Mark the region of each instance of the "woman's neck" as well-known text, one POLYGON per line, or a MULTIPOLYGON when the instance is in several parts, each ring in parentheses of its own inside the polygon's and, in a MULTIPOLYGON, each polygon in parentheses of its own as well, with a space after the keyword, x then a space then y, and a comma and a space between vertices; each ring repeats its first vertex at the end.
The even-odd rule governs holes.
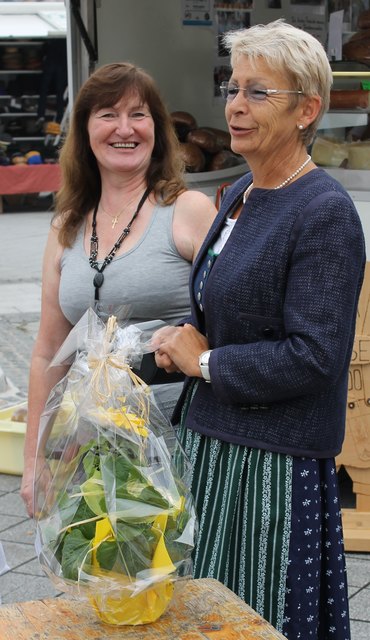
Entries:
POLYGON ((288 153, 278 158, 272 156, 267 162, 265 159, 261 161, 257 158, 247 159, 248 166, 250 167, 253 177, 253 186, 259 188, 273 189, 280 185, 286 180, 291 182, 300 177, 312 169, 313 165, 312 161, 308 160, 308 154, 306 148, 296 150, 289 155, 288 153), (292 178, 292 175, 298 170, 297 175, 292 178))
POLYGON ((111 174, 106 177, 102 176, 101 181, 101 195, 100 200, 103 206, 104 207, 109 210, 115 210, 123 204, 123 199, 127 202, 141 197, 147 186, 145 178, 144 176, 121 179, 123 177, 111 174))

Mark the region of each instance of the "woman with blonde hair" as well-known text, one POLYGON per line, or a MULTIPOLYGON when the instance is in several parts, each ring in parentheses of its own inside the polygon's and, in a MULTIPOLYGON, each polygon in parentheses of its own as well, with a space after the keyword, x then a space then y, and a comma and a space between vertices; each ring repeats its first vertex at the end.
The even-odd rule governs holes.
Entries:
POLYGON ((344 549, 335 456, 340 452, 344 436, 348 373, 354 335, 357 304, 362 281, 365 257, 363 232, 354 203, 339 183, 313 164, 307 148, 328 105, 332 76, 324 49, 313 36, 281 20, 225 34, 225 44, 231 54, 231 79, 221 86, 233 152, 243 155, 251 170, 230 187, 194 264, 190 280, 192 317, 184 326, 160 330, 155 336, 156 362, 168 371, 181 370, 188 376, 173 422, 180 422, 179 435, 193 465, 192 487, 200 520, 199 538, 194 559, 194 577, 215 577, 239 595, 290 640, 350 640, 344 549))

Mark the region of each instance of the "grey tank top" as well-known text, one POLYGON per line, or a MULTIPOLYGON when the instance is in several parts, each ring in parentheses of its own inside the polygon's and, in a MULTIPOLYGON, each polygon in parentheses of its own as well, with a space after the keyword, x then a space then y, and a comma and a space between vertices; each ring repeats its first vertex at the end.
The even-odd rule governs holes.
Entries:
MULTIPOLYGON (((175 324, 185 316, 189 315, 190 304, 188 284, 191 264, 180 255, 175 245, 172 230, 174 206, 161 206, 157 205, 154 209, 148 226, 143 235, 132 249, 114 258, 104 271, 104 281, 100 291, 99 308, 103 315, 116 315, 119 319, 124 318, 133 323, 159 319, 169 324, 175 324)), ((61 261, 61 276, 59 292, 59 301, 63 314, 74 326, 89 307, 95 308, 93 279, 96 272, 91 268, 84 246, 84 225, 77 234, 74 245, 64 250, 61 261)))

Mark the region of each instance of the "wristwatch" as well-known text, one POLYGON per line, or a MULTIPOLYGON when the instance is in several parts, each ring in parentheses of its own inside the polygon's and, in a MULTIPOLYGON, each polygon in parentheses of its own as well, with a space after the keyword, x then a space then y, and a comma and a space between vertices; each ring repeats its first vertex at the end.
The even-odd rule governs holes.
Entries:
POLYGON ((210 383, 211 379, 209 369, 209 361, 210 355, 212 350, 208 350, 203 352, 199 355, 199 365, 202 376, 206 382, 210 383))

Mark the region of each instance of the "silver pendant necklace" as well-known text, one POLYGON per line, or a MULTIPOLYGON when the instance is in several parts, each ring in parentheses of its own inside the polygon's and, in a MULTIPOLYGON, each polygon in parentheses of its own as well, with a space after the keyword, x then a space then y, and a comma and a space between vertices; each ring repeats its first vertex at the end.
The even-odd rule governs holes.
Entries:
MULTIPOLYGON (((292 174, 285 180, 277 186, 273 188, 276 190, 283 188, 285 186, 299 174, 306 166, 311 160, 311 156, 309 155, 308 155, 304 163, 292 174)), ((243 193, 243 203, 244 205, 246 201, 250 193, 250 192, 253 188, 253 182, 252 182, 243 193)))

